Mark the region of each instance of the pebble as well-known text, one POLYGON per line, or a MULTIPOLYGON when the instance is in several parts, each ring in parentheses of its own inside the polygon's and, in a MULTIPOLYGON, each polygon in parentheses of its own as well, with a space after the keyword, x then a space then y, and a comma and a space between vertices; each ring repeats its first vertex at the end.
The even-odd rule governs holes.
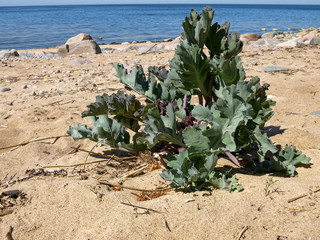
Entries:
POLYGON ((291 69, 284 67, 272 66, 268 66, 262 69, 263 72, 272 72, 287 71, 291 69))
POLYGON ((310 42, 311 45, 320 45, 320 37, 314 37, 310 42))
POLYGON ((169 42, 174 41, 170 38, 166 38, 168 39, 164 39, 163 42, 169 42))
POLYGON ((297 40, 293 39, 288 41, 275 45, 281 47, 296 47, 300 44, 299 43, 297 40))
POLYGON ((141 59, 133 59, 134 64, 137 64, 141 62, 141 59))
POLYGON ((70 60, 67 64, 70 65, 80 65, 92 63, 90 60, 75 59, 70 60))
POLYGON ((310 113, 311 115, 320 116, 320 110, 316 111, 310 113))
POLYGON ((40 89, 39 94, 43 94, 48 93, 48 91, 42 90, 41 91, 40 89))
POLYGON ((9 80, 14 80, 14 77, 9 75, 7 75, 5 76, 3 77, 9 80))
POLYGON ((1 89, 1 92, 6 92, 12 90, 9 88, 5 88, 1 89))
POLYGON ((28 84, 24 84, 22 87, 22 89, 27 89, 28 88, 28 84))

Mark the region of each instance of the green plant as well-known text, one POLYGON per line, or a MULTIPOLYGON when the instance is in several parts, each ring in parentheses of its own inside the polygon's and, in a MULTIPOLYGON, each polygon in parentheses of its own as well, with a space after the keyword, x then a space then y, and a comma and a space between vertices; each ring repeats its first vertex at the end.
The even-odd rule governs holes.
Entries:
POLYGON ((273 177, 271 177, 266 180, 265 188, 264 188, 266 196, 270 194, 270 189, 269 191, 270 186, 276 183, 277 182, 279 181, 277 180, 273 180, 273 177))
POLYGON ((214 13, 210 7, 205 7, 199 15, 194 9, 183 23, 182 39, 175 51, 175 55, 169 63, 170 69, 163 67, 149 67, 146 75, 141 66, 136 66, 129 74, 122 64, 114 63, 116 75, 125 86, 146 98, 145 106, 137 100, 134 95, 128 95, 120 91, 116 94, 97 96, 95 102, 89 105, 87 110, 82 113, 82 117, 91 117, 93 121, 93 128, 77 124, 69 128, 68 133, 75 139, 87 138, 115 147, 120 147, 135 153, 146 150, 155 151, 170 145, 177 150, 169 153, 163 158, 169 167, 160 175, 166 180, 171 181, 173 187, 185 187, 190 186, 198 188, 212 186, 216 188, 227 189, 232 192, 243 190, 234 176, 229 177, 229 172, 223 173, 216 170, 216 166, 219 154, 226 154, 235 164, 240 165, 232 153, 242 150, 255 149, 258 154, 258 159, 250 160, 250 166, 256 171, 264 172, 283 171, 290 176, 294 176, 295 166, 299 163, 309 164, 310 159, 296 150, 293 146, 287 146, 279 151, 268 138, 263 129, 266 123, 273 115, 272 107, 276 102, 267 99, 266 92, 268 84, 261 85, 259 77, 254 77, 247 82, 239 54, 242 49, 242 43, 235 32, 229 33, 230 24, 227 22, 221 26, 217 23, 211 25, 214 13), (192 104, 191 99, 198 98, 199 104, 192 104), (132 139, 127 129, 131 129, 134 133, 132 139))

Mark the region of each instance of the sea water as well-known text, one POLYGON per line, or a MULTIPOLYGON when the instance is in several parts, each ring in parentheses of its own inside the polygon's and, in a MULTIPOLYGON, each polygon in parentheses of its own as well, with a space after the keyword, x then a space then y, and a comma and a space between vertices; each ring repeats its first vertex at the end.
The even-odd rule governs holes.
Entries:
MULTIPOLYGON (((67 39, 82 32, 90 34, 99 44, 106 43, 106 44, 136 41, 159 41, 169 38, 174 38, 180 35, 182 31, 182 22, 194 7, 199 13, 205 5, 193 4, 152 4, 148 5, 91 5, 45 6, 11 7, 0 7, 0 49, 17 49, 54 47, 64 44, 67 39)), ((226 20, 231 22, 231 30, 241 33, 262 33, 261 29, 265 28, 269 31, 276 27, 279 31, 288 31, 288 28, 295 29, 314 27, 320 27, 320 5, 256 5, 212 4, 211 6, 215 11, 214 21, 223 24, 226 20)))

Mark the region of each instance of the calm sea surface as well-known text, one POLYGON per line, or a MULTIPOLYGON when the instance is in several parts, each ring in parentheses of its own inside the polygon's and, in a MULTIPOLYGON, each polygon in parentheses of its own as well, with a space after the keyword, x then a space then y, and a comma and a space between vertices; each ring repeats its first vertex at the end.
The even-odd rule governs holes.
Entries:
MULTIPOLYGON (((67 39, 81 32, 90 34, 99 44, 106 43, 132 41, 158 41, 179 36, 182 31, 181 23, 194 7, 199 13, 205 5, 194 5, 84 5, 60 6, 4 7, 0 7, 0 49, 10 49, 39 48, 53 47, 64 44, 67 39)), ((262 33, 260 28, 267 28, 270 32, 272 28, 276 28, 280 31, 286 31, 290 28, 299 28, 320 27, 320 5, 230 5, 215 4, 211 5, 215 11, 214 21, 222 24, 226 21, 231 21, 231 30, 241 33, 253 32, 262 33)))

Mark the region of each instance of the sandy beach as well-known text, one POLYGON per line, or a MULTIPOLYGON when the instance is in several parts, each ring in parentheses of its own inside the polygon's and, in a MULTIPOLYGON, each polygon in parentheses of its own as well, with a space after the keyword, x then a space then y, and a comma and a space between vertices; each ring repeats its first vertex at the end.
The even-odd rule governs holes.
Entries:
MULTIPOLYGON (((168 65, 168 61, 174 56, 174 49, 140 53, 135 51, 115 51, 121 48, 140 44, 125 45, 103 45, 101 54, 81 54, 55 58, 11 58, 0 61, 0 89, 11 89, 0 93, 0 148, 30 142, 21 146, 0 150, 0 204, 0 238, 5 240, 11 225, 13 240, 42 239, 177 239, 275 239, 279 240, 294 239, 320 239, 320 192, 312 193, 320 187, 320 116, 312 113, 320 110, 320 46, 304 45, 292 47, 259 46, 245 45, 240 55, 248 78, 259 76, 262 83, 270 83, 268 97, 277 102, 272 119, 266 125, 273 142, 282 146, 292 145, 312 159, 310 168, 298 167, 296 177, 288 178, 275 174, 250 174, 239 170, 229 161, 221 158, 218 163, 219 167, 234 167, 239 181, 245 187, 243 192, 231 194, 224 190, 190 192, 168 191, 163 196, 147 201, 137 201, 138 190, 122 189, 122 191, 97 182, 102 179, 111 183, 139 189, 152 189, 169 186, 160 176, 161 169, 150 171, 148 165, 139 176, 124 177, 133 171, 147 165, 146 157, 139 157, 135 160, 121 161, 114 160, 70 168, 64 166, 100 160, 104 158, 81 151, 73 151, 72 146, 107 155, 115 154, 109 149, 88 140, 75 141, 66 135, 69 126, 78 123, 91 125, 90 119, 81 119, 81 114, 97 95, 115 93, 120 89, 126 91, 115 75, 112 63, 119 62, 130 68, 140 63, 146 71, 148 66, 168 65), (262 71, 267 66, 286 67, 285 71, 262 71), (306 196, 291 202, 287 201, 304 194, 306 196), (41 168, 45 166, 63 166, 54 168, 41 168), (274 183, 267 185, 272 176, 274 183), (127 206, 125 202, 139 207, 127 206), (31 178, 18 181, 26 176, 31 178), (39 141, 30 140, 49 138, 39 141), (19 190, 13 193, 8 191, 19 190)), ((150 47, 158 45, 172 46, 172 42, 142 43, 150 47)), ((57 49, 34 49, 21 51, 32 53, 43 51, 49 52, 57 49)))

